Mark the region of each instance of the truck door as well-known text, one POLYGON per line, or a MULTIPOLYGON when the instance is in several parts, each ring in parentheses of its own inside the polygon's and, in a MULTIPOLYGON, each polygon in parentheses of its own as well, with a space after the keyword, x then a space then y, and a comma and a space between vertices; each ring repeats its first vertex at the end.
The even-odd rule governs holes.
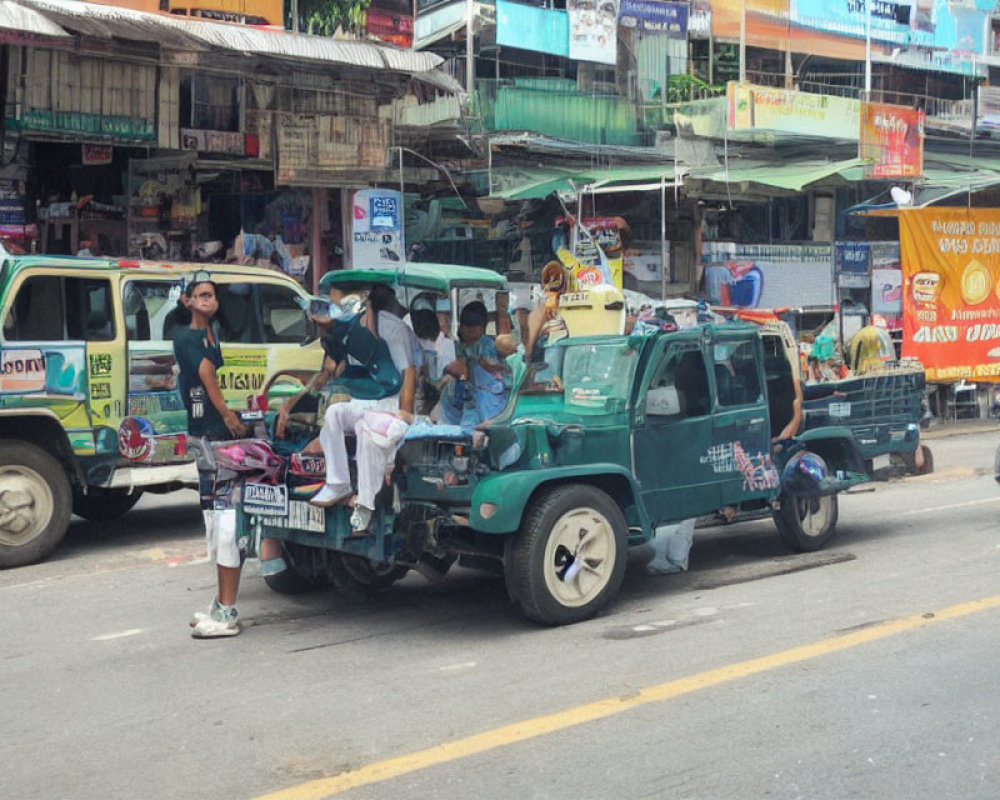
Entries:
POLYGON ((721 507, 720 475, 717 470, 718 458, 713 449, 712 395, 707 362, 701 343, 696 339, 673 341, 665 338, 658 343, 640 387, 636 407, 636 426, 633 433, 634 471, 649 518, 655 522, 674 521, 712 512, 721 507))
POLYGON ((778 483, 778 477, 771 460, 770 449, 770 435, 764 387, 762 353, 756 332, 721 334, 711 344, 713 390, 715 405, 712 422, 712 448, 717 457, 713 464, 719 468, 723 505, 735 505, 743 501, 769 496, 778 483))

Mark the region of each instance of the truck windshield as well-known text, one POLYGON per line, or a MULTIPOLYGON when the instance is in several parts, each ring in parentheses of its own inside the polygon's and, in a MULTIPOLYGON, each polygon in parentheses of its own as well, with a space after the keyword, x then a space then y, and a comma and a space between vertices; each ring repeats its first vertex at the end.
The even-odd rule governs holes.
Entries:
POLYGON ((545 360, 531 365, 531 371, 522 384, 520 394, 525 395, 562 395, 566 408, 576 413, 609 413, 625 409, 631 386, 638 351, 623 340, 616 340, 605 343, 583 342, 566 346, 553 346, 545 349, 545 360))

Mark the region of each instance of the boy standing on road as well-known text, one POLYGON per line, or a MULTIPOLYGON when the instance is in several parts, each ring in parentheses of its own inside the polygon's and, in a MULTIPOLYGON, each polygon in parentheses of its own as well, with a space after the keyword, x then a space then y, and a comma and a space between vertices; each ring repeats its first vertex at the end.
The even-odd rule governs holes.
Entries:
MULTIPOLYGON (((184 301, 191 313, 191 326, 177 330, 174 340, 174 354, 179 370, 179 386, 187 414, 187 430, 198 462, 200 500, 206 527, 208 556, 217 563, 218 592, 208 613, 196 612, 192 621, 192 636, 196 638, 213 638, 235 636, 241 631, 236 604, 243 557, 237 543, 235 509, 217 510, 215 506, 215 477, 214 460, 206 455, 212 441, 241 437, 246 434, 246 429, 236 412, 227 407, 218 384, 217 371, 223 364, 218 332, 211 322, 219 307, 216 285, 207 273, 198 272, 184 290, 184 301)), ((280 545, 273 539, 261 542, 261 560, 280 561, 280 545)))

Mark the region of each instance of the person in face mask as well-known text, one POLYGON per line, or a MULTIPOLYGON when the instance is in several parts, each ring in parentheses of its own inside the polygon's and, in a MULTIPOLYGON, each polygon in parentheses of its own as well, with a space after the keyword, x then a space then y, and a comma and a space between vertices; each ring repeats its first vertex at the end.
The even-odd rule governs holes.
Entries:
POLYGON ((351 431, 357 433, 357 495, 350 523, 354 534, 363 536, 368 530, 374 508, 374 498, 382 484, 385 471, 413 419, 417 366, 416 356, 420 351, 415 335, 390 309, 395 306, 395 295, 390 287, 377 284, 370 289, 364 314, 355 322, 334 326, 323 339, 328 362, 334 363, 327 371, 337 376, 338 383, 352 398, 349 402, 332 404, 327 408, 319 437, 326 463, 326 483, 310 501, 314 506, 329 507, 349 499, 356 494, 351 484, 344 434, 351 431))

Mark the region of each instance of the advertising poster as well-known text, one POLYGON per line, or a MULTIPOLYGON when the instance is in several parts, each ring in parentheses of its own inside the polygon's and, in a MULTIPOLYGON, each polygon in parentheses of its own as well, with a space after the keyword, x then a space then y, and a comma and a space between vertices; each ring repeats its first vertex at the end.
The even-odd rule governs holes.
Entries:
POLYGON ((887 318, 894 319, 900 317, 902 310, 902 271, 898 268, 881 268, 872 270, 872 293, 871 308, 873 314, 880 314, 887 318))
POLYGON ((918 358, 925 366, 928 380, 953 381, 965 378, 994 382, 1000 381, 1000 214, 994 209, 925 208, 904 210, 899 214, 900 242, 903 277, 903 355, 918 358))
POLYGON ((871 103, 862 103, 861 110, 860 145, 860 158, 866 160, 865 173, 866 178, 909 179, 921 177, 923 173, 924 111, 899 106, 871 103))
POLYGON ((400 267, 404 259, 403 206, 402 196, 398 191, 383 189, 368 189, 355 192, 353 206, 353 264, 354 268, 377 267, 400 267))
POLYGON ((688 3, 668 2, 661 0, 622 0, 620 12, 620 26, 636 29, 645 35, 661 35, 679 39, 686 39, 688 22, 688 3))
POLYGON ((567 10, 569 22, 569 57, 574 60, 581 60, 616 65, 617 58, 618 0, 567 0, 567 10))

